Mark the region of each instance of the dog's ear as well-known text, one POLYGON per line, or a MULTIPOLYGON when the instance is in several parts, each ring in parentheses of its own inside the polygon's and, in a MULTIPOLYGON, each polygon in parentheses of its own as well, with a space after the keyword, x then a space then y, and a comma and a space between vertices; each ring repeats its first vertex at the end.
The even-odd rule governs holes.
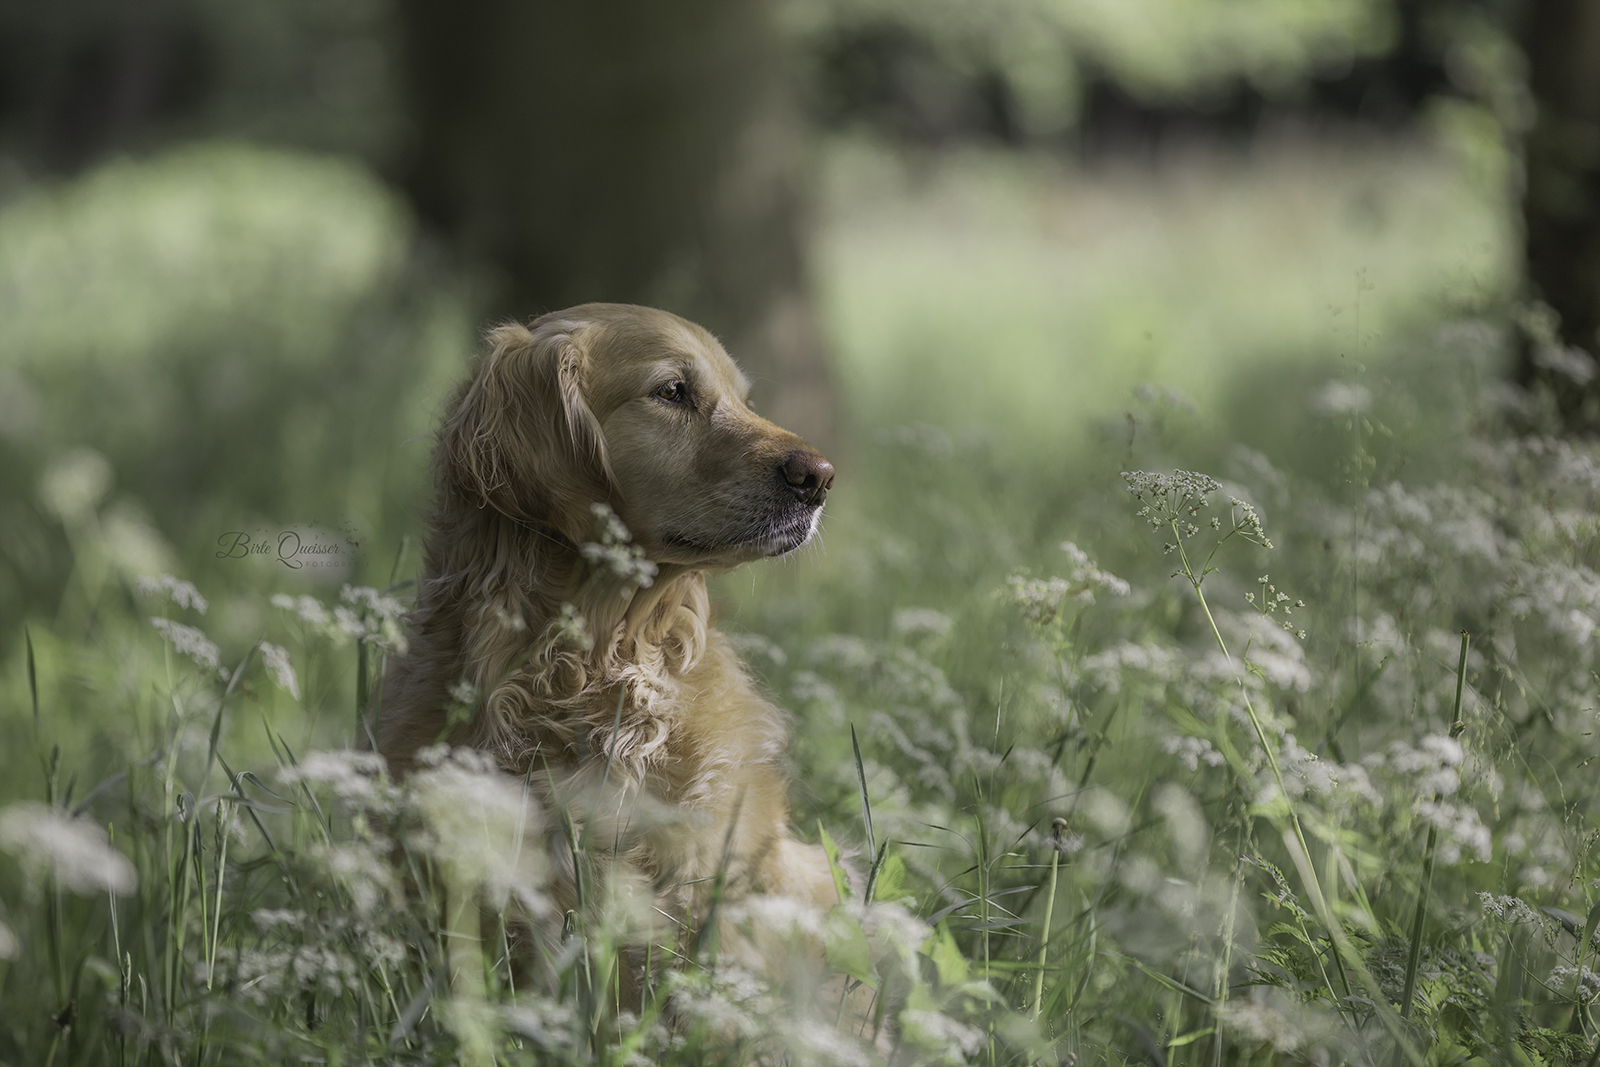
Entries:
POLYGON ((533 331, 520 325, 498 326, 487 335, 488 346, 445 420, 438 445, 439 476, 450 489, 481 507, 491 507, 517 518, 555 527, 574 540, 588 540, 594 521, 589 505, 607 500, 614 481, 599 424, 587 401, 584 388, 584 352, 565 322, 538 323, 533 331))

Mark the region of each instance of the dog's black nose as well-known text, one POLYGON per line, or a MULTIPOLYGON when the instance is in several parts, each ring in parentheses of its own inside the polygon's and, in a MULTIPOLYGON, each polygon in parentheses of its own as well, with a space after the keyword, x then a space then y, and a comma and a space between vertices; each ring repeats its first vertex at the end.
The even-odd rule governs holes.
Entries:
POLYGON ((780 467, 780 472, 788 488, 803 502, 816 506, 823 504, 834 479, 834 467, 821 455, 812 451, 800 450, 789 454, 780 467))

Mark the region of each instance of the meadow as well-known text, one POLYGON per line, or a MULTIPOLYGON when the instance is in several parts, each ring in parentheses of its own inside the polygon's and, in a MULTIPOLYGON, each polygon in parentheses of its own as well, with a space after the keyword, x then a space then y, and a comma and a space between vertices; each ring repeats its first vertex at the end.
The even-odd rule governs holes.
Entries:
POLYGON ((1546 324, 1508 299, 1511 240, 1495 178, 1438 149, 1286 145, 1123 173, 981 154, 909 161, 845 142, 827 155, 817 270, 847 418, 823 538, 801 554, 718 579, 718 614, 768 688, 795 715, 796 823, 839 853, 842 906, 823 916, 760 900, 738 908, 793 928, 790 980, 747 974, 700 938, 661 948, 640 1006, 614 996, 631 914, 599 881, 532 979, 515 950, 517 915, 540 910, 548 842, 586 871, 602 861, 588 838, 467 752, 441 751, 402 784, 352 748, 361 704, 401 630, 436 405, 472 347, 471 283, 440 266, 382 187, 345 163, 222 144, 109 168, 0 208, 0 531, 4 532, 0 816, 0 1063, 362 1063, 1596 1064, 1600 885, 1595 792, 1600 449, 1553 435, 1543 401, 1500 380, 1520 331, 1578 376, 1594 369, 1549 344, 1546 324), (806 961, 818 944, 837 979, 828 986, 806 961))

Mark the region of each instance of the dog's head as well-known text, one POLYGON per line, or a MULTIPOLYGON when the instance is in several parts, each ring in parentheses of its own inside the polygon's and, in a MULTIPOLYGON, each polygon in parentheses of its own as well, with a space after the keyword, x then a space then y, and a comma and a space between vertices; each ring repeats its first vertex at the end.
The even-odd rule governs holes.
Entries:
POLYGON ((486 508, 556 531, 576 543, 594 539, 593 503, 609 503, 653 562, 722 568, 795 550, 814 534, 834 472, 827 460, 799 437, 761 418, 748 407, 749 383, 711 333, 670 313, 631 305, 587 304, 544 316, 530 325, 497 327, 443 427, 438 458, 445 489, 486 508))

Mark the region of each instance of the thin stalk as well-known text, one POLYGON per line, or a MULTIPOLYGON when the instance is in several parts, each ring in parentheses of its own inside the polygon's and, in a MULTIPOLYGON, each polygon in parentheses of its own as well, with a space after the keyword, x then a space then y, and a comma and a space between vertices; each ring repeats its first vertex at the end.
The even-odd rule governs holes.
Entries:
POLYGON ((1057 890, 1061 832, 1065 829, 1065 820, 1058 818, 1053 826, 1053 832, 1050 878, 1034 986, 1034 1003, 1033 1016, 1036 1021, 1041 1015, 1045 968, 1047 963, 1047 952, 1053 916, 1053 908, 1057 890))
MULTIPOLYGON (((1388 1005, 1380 987, 1330 909, 1311 859, 1305 836, 1294 807, 1289 804, 1289 829, 1282 831, 1282 838, 1313 905, 1313 910, 1330 936, 1337 973, 1348 998, 1351 989, 1345 967, 1348 961, 1375 1007, 1381 1023, 1394 1039, 1403 1056, 1419 1067, 1422 1063, 1421 1055, 1406 1039, 1401 1020, 1388 1005)), ((1183 539, 1174 519, 1171 523, 1183 567, 1182 575, 1191 582, 1220 649, 1231 664, 1232 659, 1203 594, 1202 584, 1207 568, 1196 574, 1183 547, 1183 539)), ((1282 795, 1287 799, 1288 795, 1274 748, 1270 744, 1241 677, 1236 676, 1248 716, 1282 795)))
MULTIPOLYGON (((1419 965, 1428 901, 1435 864, 1437 839, 1437 825, 1430 825, 1425 848, 1423 873, 1411 929, 1410 946, 1401 1005, 1401 1018, 1409 1019, 1413 1010, 1416 976, 1419 965)), ((1450 736, 1456 739, 1465 728, 1461 719, 1464 690, 1464 679, 1468 653, 1469 634, 1462 630, 1457 671, 1455 700, 1450 736)))
MULTIPOLYGON (((1228 912, 1225 917, 1223 936, 1222 960, 1215 972, 1213 987, 1214 1010, 1213 1067, 1221 1067, 1223 1048, 1223 1024, 1222 1011, 1230 991, 1228 978, 1231 972, 1231 960, 1235 929, 1235 920, 1243 877, 1243 864, 1236 859, 1231 880, 1231 889, 1228 912)), ((1235 851, 1236 856, 1242 856, 1246 838, 1246 826, 1241 823, 1235 851)))
POLYGON ((221 927, 223 889, 229 839, 227 823, 231 814, 231 805, 225 800, 219 800, 217 810, 217 843, 218 855, 216 877, 214 917, 210 942, 207 954, 207 990, 212 989, 221 927))
MULTIPOLYGON (((1242 676, 1235 675, 1250 723, 1266 758, 1276 784, 1287 805, 1293 834, 1302 851, 1309 857, 1310 851, 1296 811, 1289 801, 1289 795, 1274 746, 1270 743, 1242 676)), ((1177 544, 1184 575, 1191 583, 1219 648, 1231 666, 1234 661, 1206 600, 1202 587, 1205 571, 1196 576, 1183 545, 1183 539, 1175 521, 1171 524, 1177 544)), ((1342 955, 1335 936, 1334 960, 1344 997, 1349 997, 1351 990, 1342 955)), ((1312 883, 1315 896, 1320 898, 1322 894, 1314 869, 1307 865, 1300 873, 1312 883)), ((1332 915, 1318 916, 1327 922, 1332 915)))

